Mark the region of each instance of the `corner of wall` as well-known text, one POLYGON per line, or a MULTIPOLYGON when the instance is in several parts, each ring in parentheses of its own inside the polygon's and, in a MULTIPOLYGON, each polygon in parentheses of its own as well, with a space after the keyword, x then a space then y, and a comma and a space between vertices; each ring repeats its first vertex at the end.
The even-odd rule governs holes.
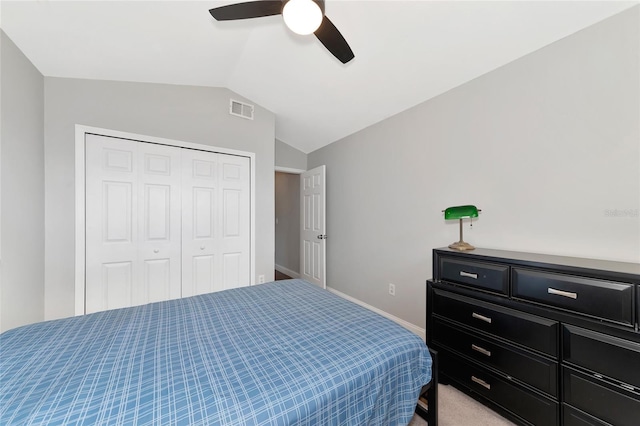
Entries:
POLYGON ((1 138, 0 177, 0 192, 2 196, 0 203, 0 249, 1 255, 0 278, 0 331, 44 320, 44 98, 44 77, 39 71, 4 32, 0 30, 1 57, 0 62, 0 105, 1 138))
POLYGON ((307 170, 308 163, 307 154, 282 141, 275 139, 275 163, 276 167, 287 169, 303 170, 307 170))

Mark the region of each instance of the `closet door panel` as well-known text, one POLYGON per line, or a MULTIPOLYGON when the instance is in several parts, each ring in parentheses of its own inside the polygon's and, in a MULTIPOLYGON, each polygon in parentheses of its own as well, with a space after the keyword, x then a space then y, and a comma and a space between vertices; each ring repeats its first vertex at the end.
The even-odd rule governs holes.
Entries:
POLYGON ((193 214, 193 237, 196 239, 211 239, 215 238, 214 230, 215 224, 215 215, 216 199, 215 188, 198 187, 194 187, 192 192, 193 196, 192 204, 193 214))
POLYGON ((203 294, 215 291, 215 285, 217 281, 215 278, 216 266, 216 259, 215 255, 205 255, 203 256, 193 256, 191 265, 192 269, 192 295, 203 294))
POLYGON ((138 154, 136 142, 87 134, 85 144, 86 188, 86 258, 85 263, 86 285, 85 313, 131 306, 137 298, 134 286, 138 272, 137 256, 138 234, 137 222, 138 210, 137 190, 138 154))
POLYGON ((240 210, 241 198, 242 194, 240 190, 232 189, 223 189, 223 222, 222 226, 224 238, 235 238, 241 236, 240 225, 241 219, 242 221, 240 210))
POLYGON ((86 181, 86 313, 176 298, 181 296, 181 259, 180 255, 181 215, 180 148, 171 147, 95 135, 87 135, 85 147, 86 181))
POLYGON ((223 256, 223 280, 225 288, 235 288, 248 285, 247 281, 242 281, 243 277, 242 264, 242 253, 225 253, 223 256))
POLYGON ((91 301, 91 305, 94 310, 90 311, 91 312, 109 309, 115 309, 132 305, 134 299, 133 294, 134 290, 133 285, 133 275, 134 265, 131 261, 120 262, 102 263, 102 273, 97 283, 100 289, 92 295, 91 299, 87 298, 87 302, 91 301))
POLYGON ((132 201, 133 199, 132 182, 102 181, 102 198, 104 211, 103 224, 103 242, 108 243, 132 243, 133 218, 132 201))
POLYGON ((181 149, 173 147, 141 142, 137 142, 139 153, 138 193, 139 197, 138 217, 139 227, 138 261, 140 265, 138 269, 135 305, 177 298, 181 298, 181 208, 181 149))
POLYGON ((182 214, 182 261, 183 265, 182 280, 182 293, 183 297, 213 292, 223 289, 221 275, 222 268, 219 253, 220 248, 219 235, 217 227, 219 213, 218 154, 184 149, 182 155, 182 183, 183 191, 182 214))
POLYGON ((151 303, 181 297, 175 295, 175 291, 172 291, 176 284, 172 282, 172 259, 168 258, 144 260, 144 275, 143 280, 140 286, 140 298, 146 302, 142 303, 151 303))
POLYGON ((250 281, 250 182, 250 158, 223 154, 218 154, 219 162, 219 170, 220 194, 222 202, 220 219, 218 226, 222 234, 220 252, 222 259, 222 269, 223 285, 225 289, 249 285, 250 281))

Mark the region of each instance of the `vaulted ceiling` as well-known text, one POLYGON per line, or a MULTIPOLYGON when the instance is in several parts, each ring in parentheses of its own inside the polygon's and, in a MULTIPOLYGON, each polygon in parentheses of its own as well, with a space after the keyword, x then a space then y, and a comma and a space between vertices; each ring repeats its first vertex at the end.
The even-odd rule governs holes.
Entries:
POLYGON ((3 0, 0 4, 0 26, 40 71, 45 76, 226 87, 276 113, 276 138, 307 153, 398 113, 630 7, 638 1, 410 1, 326 0, 326 14, 340 30, 355 53, 355 59, 345 65, 335 59, 314 36, 299 36, 289 31, 279 16, 238 21, 216 22, 207 10, 235 1, 65 1, 43 0, 14 2, 3 0))

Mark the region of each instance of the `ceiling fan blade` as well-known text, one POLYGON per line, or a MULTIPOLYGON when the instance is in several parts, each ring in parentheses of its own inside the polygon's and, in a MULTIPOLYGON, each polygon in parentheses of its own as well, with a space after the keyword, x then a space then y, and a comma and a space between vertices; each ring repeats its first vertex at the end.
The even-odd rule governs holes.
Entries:
POLYGON ((277 15, 282 13, 283 3, 281 0, 276 0, 272 1, 268 0, 261 0, 222 6, 208 10, 215 20, 222 21, 244 19, 277 15))
POLYGON ((353 59, 355 55, 344 38, 335 26, 325 15, 319 28, 314 33, 323 45, 339 60, 344 64, 353 59))

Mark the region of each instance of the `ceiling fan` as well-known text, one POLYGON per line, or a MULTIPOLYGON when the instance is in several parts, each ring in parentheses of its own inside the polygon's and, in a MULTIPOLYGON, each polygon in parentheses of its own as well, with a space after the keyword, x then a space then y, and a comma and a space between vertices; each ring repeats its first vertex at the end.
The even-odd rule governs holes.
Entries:
POLYGON ((339 60, 344 64, 354 58, 354 54, 345 39, 331 21, 326 17, 324 0, 260 0, 228 5, 210 9, 210 13, 217 21, 235 20, 270 16, 282 14, 286 25, 297 34, 305 35, 313 33, 328 50, 339 60))

